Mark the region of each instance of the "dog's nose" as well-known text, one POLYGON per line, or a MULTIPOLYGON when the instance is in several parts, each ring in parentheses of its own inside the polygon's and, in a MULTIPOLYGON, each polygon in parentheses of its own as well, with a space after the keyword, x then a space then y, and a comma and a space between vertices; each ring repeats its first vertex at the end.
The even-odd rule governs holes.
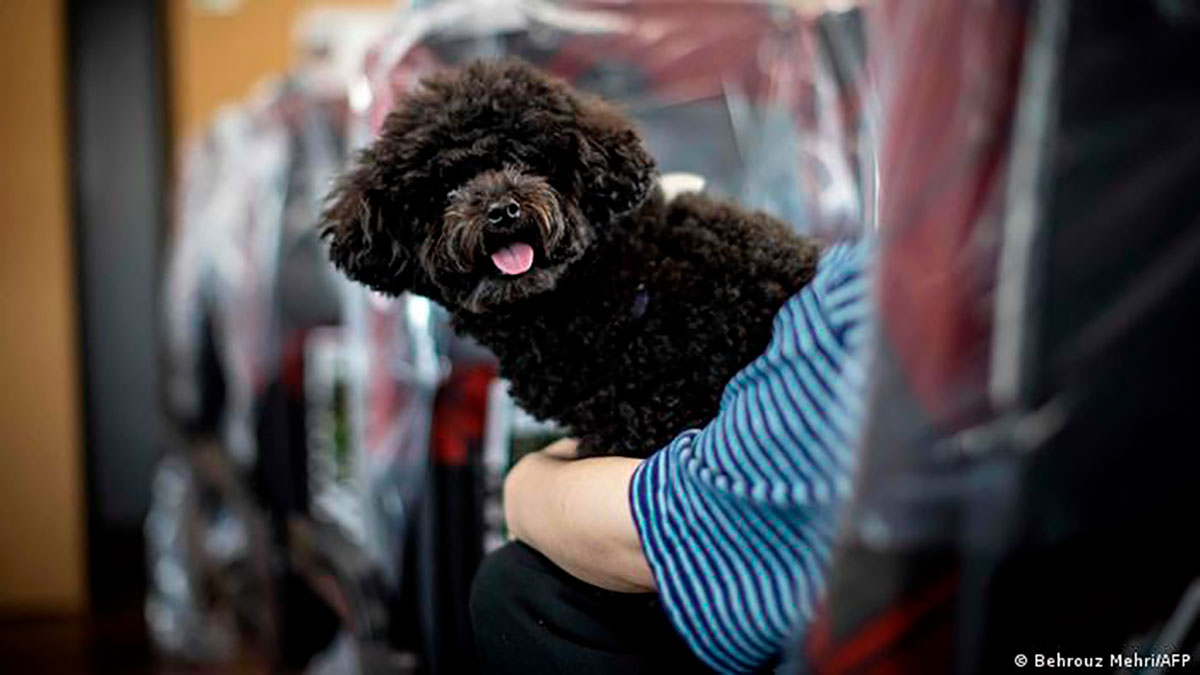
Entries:
POLYGON ((493 224, 499 224, 509 221, 515 221, 520 217, 521 211, 520 206, 514 199, 510 199, 492 203, 488 208, 486 214, 489 221, 493 224))

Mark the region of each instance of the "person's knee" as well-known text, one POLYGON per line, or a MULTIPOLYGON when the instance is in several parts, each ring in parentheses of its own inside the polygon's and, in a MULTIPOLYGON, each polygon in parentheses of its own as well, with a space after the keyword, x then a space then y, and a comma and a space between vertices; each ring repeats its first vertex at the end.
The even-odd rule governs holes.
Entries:
POLYGON ((504 594, 506 581, 514 574, 508 551, 513 545, 509 544, 504 547, 485 556, 476 572, 472 583, 469 602, 473 622, 477 622, 477 616, 481 613, 491 613, 498 604, 505 604, 497 597, 504 594))
POLYGON ((705 671, 673 628, 665 614, 647 594, 622 594, 600 589, 573 578, 542 555, 522 543, 511 543, 484 558, 471 587, 470 610, 476 645, 484 672, 499 673, 558 672, 573 673, 613 673, 701 672, 705 671))
POLYGON ((481 627, 490 632, 507 623, 517 620, 517 613, 528 606, 527 597, 533 592, 539 572, 535 556, 524 544, 513 542, 491 553, 484 558, 474 578, 471 589, 469 605, 472 622, 478 635, 481 627))
POLYGON ((536 665, 537 649, 544 625, 539 608, 547 592, 545 572, 536 553, 523 544, 511 543, 485 557, 474 578, 470 594, 469 607, 475 643, 482 664, 487 672, 527 672, 536 665))

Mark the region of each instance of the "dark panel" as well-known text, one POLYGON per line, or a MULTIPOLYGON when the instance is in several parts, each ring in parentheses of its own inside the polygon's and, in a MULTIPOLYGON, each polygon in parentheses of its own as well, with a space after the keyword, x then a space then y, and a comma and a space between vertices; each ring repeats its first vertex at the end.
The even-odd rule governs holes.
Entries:
POLYGON ((68 0, 70 89, 76 246, 84 388, 85 434, 89 520, 89 571, 93 600, 98 609, 136 598, 144 575, 140 528, 148 503, 152 467, 161 447, 162 423, 157 375, 157 271, 163 229, 166 143, 163 73, 162 7, 154 0, 68 0))

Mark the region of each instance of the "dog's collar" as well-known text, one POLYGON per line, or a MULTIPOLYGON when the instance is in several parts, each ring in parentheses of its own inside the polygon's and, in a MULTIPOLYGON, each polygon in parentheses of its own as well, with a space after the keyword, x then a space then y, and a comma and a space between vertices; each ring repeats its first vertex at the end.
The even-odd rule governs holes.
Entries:
POLYGON ((637 288, 637 291, 634 298, 631 310, 634 318, 639 319, 644 315, 648 307, 650 300, 650 292, 646 287, 645 283, 640 283, 637 288))

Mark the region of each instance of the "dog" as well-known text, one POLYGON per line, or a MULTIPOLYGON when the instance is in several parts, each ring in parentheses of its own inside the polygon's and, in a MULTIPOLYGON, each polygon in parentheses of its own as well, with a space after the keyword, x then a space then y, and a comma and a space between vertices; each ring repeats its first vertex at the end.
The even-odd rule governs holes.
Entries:
POLYGON ((717 414, 724 385, 769 345, 775 313, 814 276, 821 247, 772 217, 694 192, 667 201, 658 185, 656 165, 630 119, 615 107, 519 61, 479 62, 429 77, 388 115, 377 140, 361 152, 331 193, 320 224, 333 263, 349 277, 389 296, 411 291, 434 300, 450 311, 452 327, 492 350, 518 404, 535 417, 556 422, 580 439, 579 456, 648 456, 686 430, 703 426, 717 414))

